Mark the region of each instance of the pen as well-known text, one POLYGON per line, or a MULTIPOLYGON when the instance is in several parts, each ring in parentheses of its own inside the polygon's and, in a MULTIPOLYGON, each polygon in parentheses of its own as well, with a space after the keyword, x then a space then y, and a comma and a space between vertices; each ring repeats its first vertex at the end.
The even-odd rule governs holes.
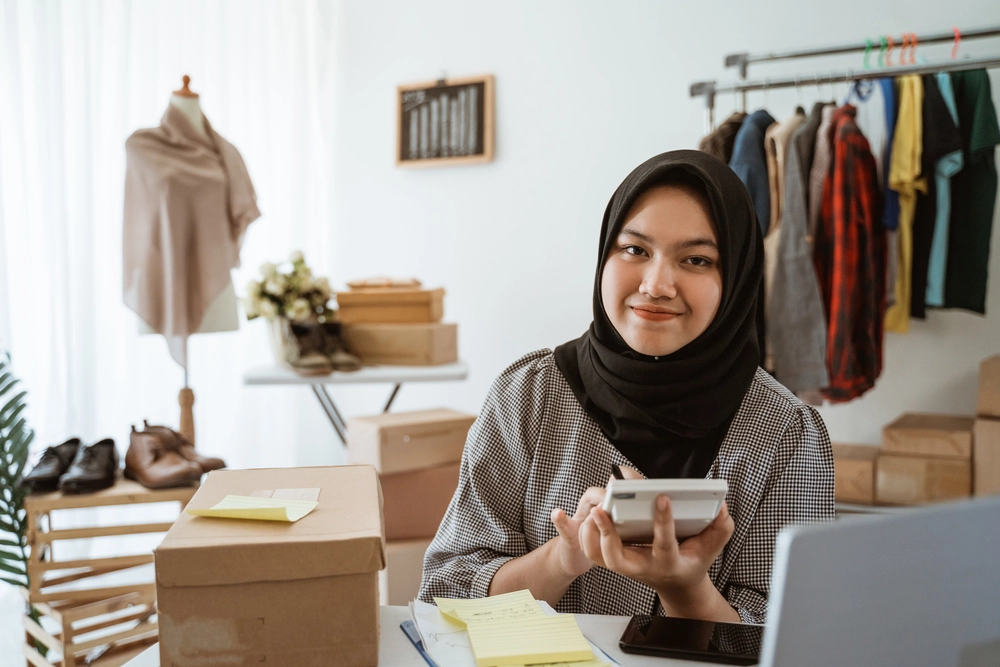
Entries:
POLYGON ((613 477, 620 480, 624 478, 620 468, 617 464, 611 464, 612 473, 613 477))
POLYGON ((406 620, 399 625, 401 629, 430 667, 438 667, 424 647, 420 636, 412 620, 406 620))

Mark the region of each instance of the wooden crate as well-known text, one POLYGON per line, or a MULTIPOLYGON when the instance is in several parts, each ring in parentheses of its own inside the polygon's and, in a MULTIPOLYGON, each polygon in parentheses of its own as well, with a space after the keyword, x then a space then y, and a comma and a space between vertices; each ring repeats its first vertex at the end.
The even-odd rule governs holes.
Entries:
MULTIPOLYGON (((76 667, 84 665, 89 654, 101 647, 110 646, 99 658, 90 663, 89 667, 119 667, 156 642, 158 637, 158 626, 155 614, 155 593, 136 591, 97 601, 36 602, 32 604, 42 617, 51 620, 60 629, 52 633, 28 616, 22 618, 27 638, 22 650, 28 665, 35 667, 76 667), (49 650, 44 657, 36 647, 36 641, 49 650)), ((23 597, 28 601, 29 595, 27 589, 21 589, 23 597)))
POLYGON ((120 586, 85 586, 88 579, 153 563, 152 553, 80 560, 58 560, 54 543, 63 540, 162 532, 168 531, 173 522, 164 522, 62 529, 52 528, 52 512, 59 510, 169 502, 178 501, 181 511, 197 490, 195 486, 170 489, 150 490, 133 481, 120 479, 113 487, 95 493, 65 495, 59 492, 26 496, 24 504, 27 515, 27 539, 30 550, 28 569, 30 584, 28 599, 30 603, 65 601, 98 601, 132 593, 155 595, 155 583, 120 586), (72 582, 82 582, 71 590, 53 591, 54 587, 65 585, 72 582))

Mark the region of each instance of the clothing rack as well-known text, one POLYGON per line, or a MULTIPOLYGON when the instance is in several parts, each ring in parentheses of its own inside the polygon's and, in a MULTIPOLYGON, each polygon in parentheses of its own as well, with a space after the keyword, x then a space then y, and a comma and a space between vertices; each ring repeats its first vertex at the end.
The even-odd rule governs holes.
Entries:
MULTIPOLYGON (((726 55, 725 62, 726 67, 739 67, 741 79, 733 82, 720 85, 716 80, 694 82, 690 86, 689 93, 691 97, 705 97, 707 132, 714 128, 714 106, 717 93, 743 93, 743 107, 746 107, 745 95, 747 91, 794 87, 813 84, 850 82, 889 76, 893 77, 910 74, 924 74, 985 68, 990 69, 1000 67, 1000 55, 983 58, 954 60, 936 63, 905 65, 865 69, 850 69, 839 72, 830 72, 771 79, 767 78, 752 80, 746 78, 749 64, 754 63, 842 54, 869 50, 878 46, 870 41, 805 50, 756 54, 741 53, 726 55)), ((973 30, 919 35, 912 35, 913 45, 955 41, 956 45, 962 40, 1000 36, 1000 26, 973 30)))

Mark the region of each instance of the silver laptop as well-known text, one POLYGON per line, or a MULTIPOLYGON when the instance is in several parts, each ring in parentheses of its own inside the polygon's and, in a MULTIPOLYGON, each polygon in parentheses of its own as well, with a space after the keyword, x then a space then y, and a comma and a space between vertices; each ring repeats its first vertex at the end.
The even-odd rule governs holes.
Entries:
POLYGON ((1000 497, 915 509, 899 514, 848 518, 832 524, 793 527, 780 533, 776 544, 767 624, 761 654, 761 667, 853 667, 857 666, 1000 667, 1000 497))

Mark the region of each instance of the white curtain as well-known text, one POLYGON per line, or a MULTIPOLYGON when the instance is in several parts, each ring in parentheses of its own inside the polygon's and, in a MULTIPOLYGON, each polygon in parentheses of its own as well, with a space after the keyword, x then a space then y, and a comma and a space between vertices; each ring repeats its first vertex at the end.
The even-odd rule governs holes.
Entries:
MULTIPOLYGON (((249 227, 235 279, 238 294, 262 262, 284 260, 293 249, 302 249, 317 275, 327 275, 331 227, 325 194, 329 186, 329 119, 335 4, 318 0, 95 0, 0 0, 0 348, 7 348, 29 394, 29 423, 36 431, 36 450, 76 435, 88 442, 112 436, 124 456, 131 424, 143 421, 178 425, 177 394, 184 380, 160 336, 139 336, 136 317, 122 304, 121 241, 125 139, 137 128, 157 126, 171 95, 187 73, 213 126, 241 151, 255 186, 263 216, 249 227)), ((189 343, 190 383, 196 394, 195 417, 199 450, 225 458, 232 468, 340 462, 342 451, 312 395, 304 388, 273 389, 242 386, 243 371, 270 358, 264 323, 242 321, 240 332, 193 336, 189 343)))

